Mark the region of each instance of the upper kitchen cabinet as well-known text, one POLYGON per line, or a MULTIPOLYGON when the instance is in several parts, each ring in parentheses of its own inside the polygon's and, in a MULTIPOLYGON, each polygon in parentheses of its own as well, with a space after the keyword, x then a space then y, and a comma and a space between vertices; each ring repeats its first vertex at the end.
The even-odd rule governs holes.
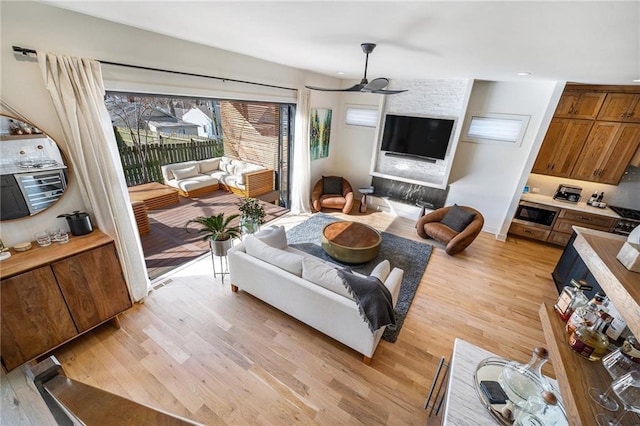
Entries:
POLYGON ((587 139, 577 162, 570 176, 574 179, 585 180, 617 185, 620 181, 627 166, 631 161, 640 143, 640 124, 596 121, 587 139))
POLYGON ((574 167, 586 140, 593 125, 592 120, 578 120, 557 118, 553 118, 546 135, 535 163, 532 170, 533 173, 543 174, 561 177, 569 177, 574 167))
POLYGON ((628 122, 640 123, 640 94, 628 93, 609 93, 597 117, 598 120, 628 122))
POLYGON ((590 92, 574 90, 565 90, 560 99, 554 115, 554 117, 564 118, 587 119, 595 119, 597 116, 605 100, 606 93, 600 92, 590 92))

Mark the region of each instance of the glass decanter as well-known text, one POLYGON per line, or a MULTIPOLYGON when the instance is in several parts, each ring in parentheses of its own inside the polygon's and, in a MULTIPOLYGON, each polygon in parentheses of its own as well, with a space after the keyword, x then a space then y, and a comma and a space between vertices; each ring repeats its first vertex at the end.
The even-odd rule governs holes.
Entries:
POLYGON ((586 305, 589 301, 584 293, 585 289, 586 291, 593 289, 584 280, 578 281, 573 278, 570 282, 571 286, 565 286, 560 294, 558 299, 554 307, 555 310, 563 321, 567 321, 578 306, 586 305))
POLYGON ((599 316, 595 316, 595 322, 591 325, 579 325, 576 329, 570 336, 568 342, 570 348, 583 357, 588 359, 591 361, 596 361, 606 354, 608 350, 609 342, 607 337, 601 330, 602 320, 599 316))
POLYGON ((513 361, 508 363, 503 369, 499 377, 499 382, 513 403, 518 406, 522 406, 531 397, 540 395, 544 391, 552 391, 553 389, 548 380, 543 376, 541 371, 543 364, 548 361, 548 351, 542 347, 536 347, 533 351, 532 357, 528 364, 523 364, 513 361))

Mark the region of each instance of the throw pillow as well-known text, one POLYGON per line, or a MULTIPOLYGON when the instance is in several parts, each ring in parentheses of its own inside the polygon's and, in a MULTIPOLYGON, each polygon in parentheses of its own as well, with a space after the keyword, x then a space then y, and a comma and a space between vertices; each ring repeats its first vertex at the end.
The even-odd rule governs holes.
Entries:
POLYGON ((346 288, 341 278, 338 274, 337 269, 321 261, 308 257, 304 257, 302 261, 302 278, 320 286, 335 293, 350 299, 353 299, 353 297, 346 288))
POLYGON ((257 238, 268 245, 277 249, 285 250, 288 246, 285 230, 283 226, 273 226, 262 230, 257 233, 252 234, 257 238))
POLYGON ((369 276, 377 277, 383 284, 385 282, 391 270, 390 263, 388 260, 384 260, 378 264, 372 271, 369 276))
POLYGON ((458 232, 462 232, 473 220, 476 215, 475 213, 469 212, 464 209, 456 204, 454 204, 441 221, 441 223, 458 232))
POLYGON ((199 171, 197 165, 196 165, 181 169, 176 169, 172 170, 173 176, 174 174, 175 179, 180 180, 185 179, 190 177, 194 177, 199 175, 199 171))
POLYGON ((247 254, 273 265, 288 272, 300 277, 302 276, 302 264, 303 256, 292 253, 286 252, 282 250, 274 248, 268 245, 252 235, 248 235, 244 241, 247 254))
POLYGON ((328 177, 323 176, 323 194, 333 194, 342 195, 342 177, 336 177, 332 176, 328 177))
POLYGON ((201 173, 210 173, 218 170, 219 168, 220 158, 211 158, 213 159, 209 159, 203 160, 199 162, 200 170, 201 173))

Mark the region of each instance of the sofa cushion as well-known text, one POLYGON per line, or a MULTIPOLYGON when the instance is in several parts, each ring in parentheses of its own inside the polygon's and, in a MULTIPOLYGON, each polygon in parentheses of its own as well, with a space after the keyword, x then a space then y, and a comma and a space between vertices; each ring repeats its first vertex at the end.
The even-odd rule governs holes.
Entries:
POLYGON ((247 254, 280 268, 299 277, 302 277, 302 266, 303 256, 283 251, 270 246, 252 235, 248 235, 244 241, 247 254))
POLYGON ((246 174, 266 169, 265 167, 255 164, 249 163, 245 163, 242 167, 236 164, 235 173, 238 179, 238 184, 245 184, 245 178, 246 174))
POLYGON ((203 160, 199 161, 200 173, 205 173, 207 174, 217 170, 219 170, 220 158, 214 158, 210 159, 203 160))
POLYGON ((384 283, 386 280, 391 270, 390 263, 390 262, 386 259, 381 262, 374 268, 370 274, 370 276, 377 277, 380 281, 384 283))
POLYGON ((349 292, 345 286, 335 267, 330 266, 326 263, 311 257, 304 257, 302 261, 302 278, 304 279, 345 297, 353 300, 353 296, 349 292))
POLYGON ((323 194, 337 194, 342 195, 342 177, 328 176, 330 177, 322 176, 323 184, 323 194))
POLYGON ((174 169, 171 171, 176 179, 178 180, 185 179, 190 177, 194 177, 199 175, 199 169, 197 165, 192 166, 180 169, 174 169))
POLYGON ((455 203, 451 208, 446 214, 440 222, 445 225, 457 232, 462 232, 473 220, 476 215, 475 213, 469 212, 455 203))
POLYGON ((227 166, 231 164, 232 159, 231 159, 227 157, 221 157, 220 160, 218 168, 221 170, 226 172, 227 170, 227 166))
POLYGON ((191 177, 187 178, 170 182, 167 183, 172 186, 180 189, 185 192, 189 192, 198 189, 213 186, 218 184, 218 180, 206 175, 198 175, 191 177))
POLYGON ((278 249, 285 250, 288 246, 285 230, 283 226, 273 226, 262 230, 254 234, 253 235, 260 240, 270 246, 278 249))

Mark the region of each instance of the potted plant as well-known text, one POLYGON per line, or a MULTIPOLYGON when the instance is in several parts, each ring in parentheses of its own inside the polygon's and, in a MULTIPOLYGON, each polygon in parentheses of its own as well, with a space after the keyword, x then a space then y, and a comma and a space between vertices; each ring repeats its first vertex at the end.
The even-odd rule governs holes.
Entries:
POLYGON ((241 231, 239 226, 232 226, 231 222, 240 216, 236 214, 225 217, 224 213, 219 213, 208 217, 200 216, 187 222, 187 233, 189 224, 194 223, 200 224, 202 227, 198 229, 199 233, 203 234, 203 240, 209 240, 211 249, 214 255, 219 256, 226 256, 227 250, 231 247, 232 239, 240 237, 241 231))
POLYGON ((265 222, 266 213, 264 207, 258 199, 246 197, 239 203, 239 209, 241 213, 241 220, 240 220, 242 232, 251 234, 256 232, 259 230, 259 226, 265 222))

